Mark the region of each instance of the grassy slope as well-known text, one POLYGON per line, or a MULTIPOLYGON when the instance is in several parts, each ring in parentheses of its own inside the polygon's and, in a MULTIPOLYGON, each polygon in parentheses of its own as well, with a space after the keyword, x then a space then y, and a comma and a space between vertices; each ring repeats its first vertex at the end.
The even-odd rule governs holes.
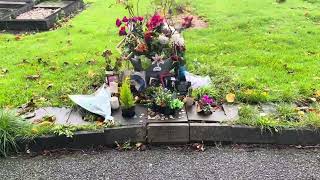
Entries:
MULTIPOLYGON (((235 77, 236 86, 232 87, 242 87, 242 89, 257 89, 261 91, 267 91, 269 95, 265 98, 256 98, 259 100, 290 100, 298 98, 302 96, 309 96, 314 90, 320 88, 319 80, 320 74, 319 67, 320 49, 319 44, 320 22, 318 10, 320 6, 320 2, 312 4, 299 0, 291 0, 279 5, 273 0, 258 1, 256 0, 243 0, 239 1, 229 0, 193 0, 194 4, 199 14, 207 16, 211 25, 210 29, 186 33, 188 52, 188 60, 197 59, 204 64, 208 64, 219 73, 219 69, 224 68, 235 77), (287 73, 293 70, 294 74, 287 73), (308 13, 307 17, 304 15, 308 13)), ((255 97, 248 97, 253 101, 255 97)))
MULTIPOLYGON (((314 24, 320 19, 316 11, 320 4, 312 4, 298 0, 291 0, 281 5, 275 4, 273 0, 260 1, 254 0, 243 0, 239 1, 229 0, 193 0, 194 5, 199 14, 206 16, 210 23, 210 29, 189 31, 184 34, 186 38, 188 51, 187 55, 190 70, 196 71, 192 61, 197 59, 208 67, 199 69, 203 72, 220 75, 216 79, 229 76, 234 78, 233 83, 225 86, 238 91, 241 86, 239 96, 247 100, 243 93, 244 89, 251 88, 263 91, 270 90, 268 98, 263 100, 291 100, 302 95, 309 95, 314 88, 319 89, 318 77, 320 77, 319 68, 319 48, 317 44, 320 40, 319 31, 319 25, 314 24), (290 75, 284 67, 285 64, 296 73, 290 75), (304 16, 307 11, 309 18, 304 16)), ((32 97, 49 99, 48 104, 42 101, 43 105, 62 105, 70 102, 62 96, 69 94, 78 93, 88 93, 89 85, 101 78, 104 64, 99 56, 105 47, 113 49, 120 39, 116 34, 114 23, 115 18, 126 12, 118 7, 107 8, 115 0, 94 0, 88 9, 70 21, 69 25, 54 31, 25 36, 20 41, 16 41, 12 35, 0 35, 0 67, 7 68, 10 72, 5 76, 0 78, 0 106, 16 106, 26 102, 32 97), (37 81, 25 80, 25 75, 40 73, 42 77, 37 81), (49 62, 48 66, 36 63, 39 57, 49 62), (97 59, 97 65, 86 65, 87 60, 97 59), (95 72, 98 76, 93 78, 87 76, 89 71, 95 72), (33 64, 16 65, 25 59, 33 64), (53 84, 53 89, 47 90, 48 84, 53 84), (57 67, 55 71, 50 70, 50 67, 57 67), (64 62, 71 63, 65 67, 64 62)))

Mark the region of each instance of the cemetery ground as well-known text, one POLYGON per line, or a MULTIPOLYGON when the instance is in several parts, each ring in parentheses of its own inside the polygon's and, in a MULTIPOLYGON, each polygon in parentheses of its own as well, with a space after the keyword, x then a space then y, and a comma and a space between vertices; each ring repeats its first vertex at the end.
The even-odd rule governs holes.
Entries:
MULTIPOLYGON (((317 10, 320 6, 320 2, 308 0, 293 0, 280 4, 272 0, 263 1, 249 0, 236 1, 228 0, 224 1, 212 0, 195 0, 190 2, 193 12, 206 21, 209 26, 203 29, 189 29, 183 32, 187 47, 186 55, 188 71, 201 75, 208 75, 212 78, 213 84, 211 91, 219 101, 226 101, 226 95, 231 93, 235 95, 235 104, 245 104, 240 112, 240 120, 236 123, 241 124, 261 127, 278 131, 278 127, 299 127, 318 128, 320 123, 318 102, 320 98, 319 45, 320 15, 317 10), (245 105, 259 105, 267 103, 282 104, 276 109, 280 113, 275 117, 258 117, 257 109, 245 105), (312 115, 305 115, 305 109, 298 109, 291 107, 291 103, 303 107, 307 106, 312 115), (290 121, 299 118, 304 119, 300 121, 290 121), (285 120, 278 122, 279 117, 285 120)), ((19 34, 14 35, 4 32, 0 34, 1 73, 0 80, 0 108, 15 108, 33 99, 37 107, 53 107, 73 106, 68 98, 70 94, 91 94, 101 85, 105 78, 104 69, 106 64, 101 56, 104 49, 110 49, 114 51, 113 59, 118 56, 115 49, 120 39, 116 34, 115 19, 121 17, 125 12, 124 8, 114 5, 114 0, 88 0, 86 9, 82 12, 67 22, 62 23, 62 27, 47 32, 19 34)), ((140 8, 146 13, 150 6, 149 1, 143 1, 140 8)))

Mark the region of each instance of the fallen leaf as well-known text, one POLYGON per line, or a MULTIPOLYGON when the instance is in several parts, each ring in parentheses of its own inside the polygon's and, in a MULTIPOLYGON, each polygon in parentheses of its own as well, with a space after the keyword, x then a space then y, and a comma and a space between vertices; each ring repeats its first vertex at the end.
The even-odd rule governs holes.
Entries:
POLYGON ((25 77, 27 78, 25 79, 32 80, 36 80, 40 78, 40 75, 29 75, 25 77))
POLYGON ((320 90, 317 90, 315 93, 315 97, 319 98, 320 96, 320 90))
POLYGON ((47 89, 49 89, 47 90, 52 89, 53 85, 54 84, 48 84, 47 89))
POLYGON ((90 69, 88 72, 88 77, 91 78, 95 77, 96 75, 97 74, 92 71, 90 69))
POLYGON ((231 93, 230 93, 226 95, 226 99, 228 103, 233 103, 235 100, 235 94, 231 93))
POLYGON ((96 60, 92 59, 94 60, 91 60, 87 61, 88 66, 89 65, 93 65, 96 64, 96 60))
POLYGON ((0 74, 6 74, 10 71, 8 69, 4 68, 2 68, 0 72, 0 74))
POLYGON ((15 38, 16 41, 18 41, 22 39, 22 36, 20 35, 16 35, 15 38))

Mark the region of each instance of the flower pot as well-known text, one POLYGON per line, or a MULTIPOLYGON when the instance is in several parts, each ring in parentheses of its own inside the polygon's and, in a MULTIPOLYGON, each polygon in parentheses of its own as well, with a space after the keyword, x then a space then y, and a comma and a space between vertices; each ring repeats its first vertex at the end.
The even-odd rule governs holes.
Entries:
POLYGON ((202 115, 203 115, 207 116, 212 114, 211 108, 210 110, 206 110, 202 105, 201 103, 197 103, 196 106, 196 112, 202 115))
POLYGON ((122 108, 122 116, 126 118, 133 118, 134 117, 136 113, 135 112, 135 106, 134 106, 130 108, 122 108))
POLYGON ((186 106, 186 107, 190 107, 193 106, 194 102, 194 98, 190 97, 185 97, 184 101, 186 106))
POLYGON ((168 107, 163 107, 153 104, 152 109, 153 112, 157 112, 162 114, 166 116, 173 115, 175 115, 176 111, 177 110, 171 109, 168 107))

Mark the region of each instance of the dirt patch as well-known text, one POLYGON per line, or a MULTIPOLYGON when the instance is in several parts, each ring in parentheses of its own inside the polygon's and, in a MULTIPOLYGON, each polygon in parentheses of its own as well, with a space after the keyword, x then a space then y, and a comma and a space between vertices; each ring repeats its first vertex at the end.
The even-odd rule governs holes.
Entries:
POLYGON ((57 10, 46 8, 37 8, 33 9, 24 13, 23 13, 16 17, 16 19, 44 19, 57 11, 57 10))
POLYGON ((192 20, 190 26, 189 28, 189 26, 186 28, 197 29, 204 29, 209 27, 209 26, 208 22, 203 18, 205 17, 198 16, 193 14, 189 12, 185 12, 178 15, 172 17, 171 20, 174 25, 176 28, 177 29, 185 28, 186 20, 186 19, 190 18, 188 19, 192 18, 192 20))

